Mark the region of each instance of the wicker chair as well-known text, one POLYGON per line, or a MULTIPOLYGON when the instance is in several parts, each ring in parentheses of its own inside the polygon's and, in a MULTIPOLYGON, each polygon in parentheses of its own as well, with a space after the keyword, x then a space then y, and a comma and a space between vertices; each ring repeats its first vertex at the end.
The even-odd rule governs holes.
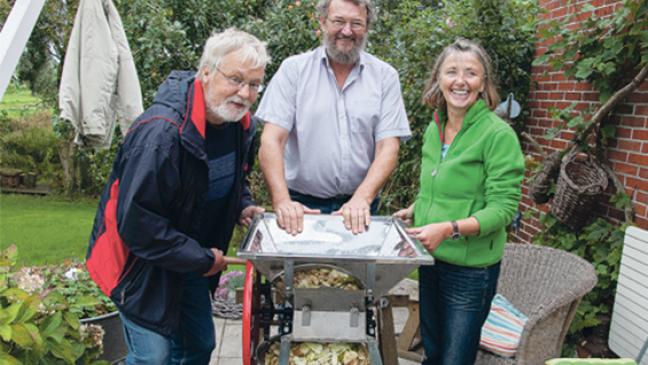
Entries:
POLYGON ((527 315, 529 319, 524 329, 516 357, 507 359, 480 349, 476 364, 497 364, 542 365, 548 359, 559 357, 564 340, 581 298, 595 286, 597 279, 593 266, 582 258, 562 250, 527 244, 506 244, 497 291, 504 296, 517 308, 527 315))

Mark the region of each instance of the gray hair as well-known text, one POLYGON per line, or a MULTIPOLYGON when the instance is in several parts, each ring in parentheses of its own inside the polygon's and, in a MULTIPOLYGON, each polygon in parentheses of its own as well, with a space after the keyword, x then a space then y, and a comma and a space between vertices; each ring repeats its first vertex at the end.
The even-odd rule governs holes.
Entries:
POLYGON ((242 52, 242 58, 241 62, 251 62, 253 68, 265 67, 270 62, 270 58, 267 52, 266 44, 250 34, 233 28, 229 28, 221 32, 212 34, 205 44, 203 52, 198 68, 198 75, 206 68, 212 73, 221 63, 223 58, 230 53, 238 51, 242 52))
MULTIPOLYGON (((376 8, 374 2, 371 0, 342 0, 351 2, 357 6, 365 6, 367 13, 367 26, 375 21, 376 17, 376 8)), ((327 18, 328 14, 329 7, 332 0, 319 0, 316 8, 318 12, 320 17, 327 18)))
POLYGON ((431 70, 429 79, 428 79, 424 88, 422 100, 423 103, 434 108, 438 108, 445 105, 445 100, 439 85, 439 79, 440 69, 443 63, 450 54, 454 52, 469 52, 475 55, 484 69, 484 91, 479 95, 493 111, 499 102, 499 96, 497 92, 495 77, 492 69, 491 60, 488 54, 482 46, 476 41, 461 38, 457 38, 451 45, 447 46, 437 58, 431 70))

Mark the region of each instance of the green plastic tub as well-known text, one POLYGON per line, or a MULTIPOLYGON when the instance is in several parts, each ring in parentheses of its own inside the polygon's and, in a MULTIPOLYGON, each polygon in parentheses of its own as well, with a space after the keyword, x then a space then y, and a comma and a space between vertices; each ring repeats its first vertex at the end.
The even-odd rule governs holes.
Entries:
POLYGON ((633 359, 626 358, 614 359, 604 359, 586 358, 582 359, 572 358, 559 358, 557 359, 552 359, 547 361, 545 365, 638 365, 633 359))

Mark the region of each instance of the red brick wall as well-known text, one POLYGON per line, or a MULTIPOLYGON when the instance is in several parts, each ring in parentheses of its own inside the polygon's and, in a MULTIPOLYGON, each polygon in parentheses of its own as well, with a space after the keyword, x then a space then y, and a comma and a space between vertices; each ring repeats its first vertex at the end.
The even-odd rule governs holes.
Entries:
MULTIPOLYGON (((611 141, 608 157, 608 162, 632 199, 635 212, 635 222, 637 226, 648 230, 648 80, 621 104, 617 107, 609 120, 616 128, 616 139, 611 141)), ((548 128, 560 125, 558 121, 551 119, 550 108, 564 108, 577 101, 577 110, 584 110, 591 106, 599 106, 597 93, 591 85, 564 78, 563 71, 545 73, 547 67, 532 67, 533 81, 529 103, 530 115, 526 124, 526 132, 530 134, 540 143, 547 154, 555 150, 564 148, 574 135, 573 131, 564 131, 554 140, 547 140, 543 137, 548 128)), ((610 14, 618 7, 622 6, 619 0, 589 0, 579 1, 557 0, 539 0, 540 6, 548 11, 543 15, 543 19, 560 19, 569 14, 578 14, 578 20, 594 16, 599 17, 610 14), (595 15, 590 12, 583 13, 581 9, 587 2, 596 7, 595 15)), ((516 242, 530 242, 533 236, 544 228, 537 219, 523 219, 519 232, 510 234, 510 240, 516 242)), ((623 221, 624 217, 622 212, 606 203, 614 190, 611 183, 605 195, 601 197, 596 214, 613 221, 623 221)), ((527 182, 525 178, 521 208, 523 212, 530 209, 549 211, 551 203, 539 205, 534 203, 528 195, 527 182)), ((537 151, 529 144, 523 141, 524 152, 539 158, 537 151)), ((543 54, 550 42, 539 42, 536 46, 536 56, 543 54)), ((570 27, 577 27, 573 22, 570 27)))

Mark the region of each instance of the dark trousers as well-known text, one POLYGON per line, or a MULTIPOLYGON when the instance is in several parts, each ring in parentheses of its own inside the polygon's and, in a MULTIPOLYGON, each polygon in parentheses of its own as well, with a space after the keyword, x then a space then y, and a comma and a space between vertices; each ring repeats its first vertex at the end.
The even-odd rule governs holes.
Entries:
POLYGON ((497 280, 499 276, 500 263, 484 268, 473 268, 458 266, 438 261, 432 266, 423 266, 419 268, 419 285, 420 329, 426 356, 423 364, 446 365, 473 365, 475 361, 482 327, 487 317, 492 299, 496 292, 497 280))
POLYGON ((181 304, 179 308, 181 315, 179 332, 170 337, 163 336, 136 324, 128 319, 125 315, 120 314, 124 325, 125 339, 129 352, 126 361, 126 365, 173 365, 177 364, 198 365, 207 365, 210 360, 211 354, 215 346, 215 331, 212 318, 210 294, 209 290, 208 279, 197 273, 189 273, 184 275, 183 282, 183 290, 181 304))
MULTIPOLYGON (((290 196, 293 201, 297 201, 311 209, 319 209, 322 214, 330 214, 340 209, 347 201, 351 199, 352 195, 341 195, 329 198, 320 198, 290 190, 289 191, 290 196)), ((370 211, 372 215, 376 213, 380 199, 377 196, 372 202, 370 206, 370 211)))

